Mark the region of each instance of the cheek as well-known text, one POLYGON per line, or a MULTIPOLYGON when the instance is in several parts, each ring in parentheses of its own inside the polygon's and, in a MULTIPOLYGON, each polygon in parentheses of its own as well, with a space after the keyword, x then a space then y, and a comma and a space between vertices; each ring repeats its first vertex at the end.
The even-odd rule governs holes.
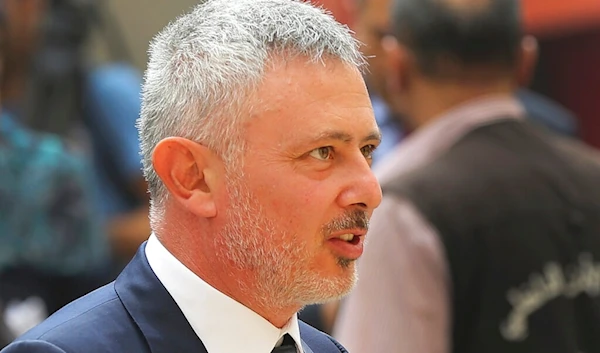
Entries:
POLYGON ((335 201, 327 198, 322 188, 315 187, 310 185, 290 184, 272 188, 264 203, 269 209, 269 213, 276 217, 277 222, 284 225, 290 232, 305 233, 315 233, 319 231, 328 208, 335 201))

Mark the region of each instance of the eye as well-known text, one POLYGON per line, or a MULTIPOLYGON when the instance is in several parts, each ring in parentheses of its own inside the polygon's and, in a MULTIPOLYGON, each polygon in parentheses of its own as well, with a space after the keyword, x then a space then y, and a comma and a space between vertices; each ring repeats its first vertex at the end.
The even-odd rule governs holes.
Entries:
POLYGON ((313 150, 308 155, 319 160, 328 160, 333 158, 333 147, 329 146, 325 146, 327 147, 320 147, 313 150))
POLYGON ((363 155, 367 160, 371 160, 373 158, 373 154, 377 147, 378 146, 372 145, 367 145, 363 147, 362 146, 361 151, 363 155))

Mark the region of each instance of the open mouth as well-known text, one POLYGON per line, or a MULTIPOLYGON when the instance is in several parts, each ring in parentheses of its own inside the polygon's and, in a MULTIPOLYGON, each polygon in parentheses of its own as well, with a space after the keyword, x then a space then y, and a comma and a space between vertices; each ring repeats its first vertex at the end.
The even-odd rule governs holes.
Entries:
POLYGON ((348 233, 349 234, 344 234, 339 236, 339 240, 340 239, 349 243, 352 244, 357 245, 360 240, 360 236, 354 234, 348 233))
POLYGON ((327 243, 331 248, 336 256, 346 259, 354 260, 359 258, 362 254, 363 250, 363 239, 365 234, 359 231, 354 232, 351 230, 346 230, 350 232, 348 233, 338 234, 328 239, 327 243))

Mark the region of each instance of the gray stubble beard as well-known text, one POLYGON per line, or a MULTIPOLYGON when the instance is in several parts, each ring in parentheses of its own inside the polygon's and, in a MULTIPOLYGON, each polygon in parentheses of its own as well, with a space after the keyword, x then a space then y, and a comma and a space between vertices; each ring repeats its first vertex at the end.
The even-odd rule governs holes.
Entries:
POLYGON ((228 185, 231 205, 227 214, 227 226, 214 238, 218 249, 222 249, 220 256, 232 263, 239 269, 250 273, 251 285, 239 283, 242 290, 265 308, 301 307, 306 305, 325 302, 341 298, 351 290, 357 279, 356 268, 350 269, 354 264, 353 260, 338 258, 338 264, 343 270, 353 271, 353 275, 324 278, 318 271, 309 268, 307 262, 312 258, 311 253, 299 246, 303 244, 300 236, 278 229, 267 216, 257 200, 245 186, 242 178, 229 178, 228 185), (276 238, 284 238, 283 248, 269 248, 276 238))

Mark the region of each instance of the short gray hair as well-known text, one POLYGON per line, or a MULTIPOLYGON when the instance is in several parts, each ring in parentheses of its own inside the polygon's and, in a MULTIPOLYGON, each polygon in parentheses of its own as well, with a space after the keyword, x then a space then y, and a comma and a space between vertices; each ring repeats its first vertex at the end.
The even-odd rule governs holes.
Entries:
POLYGON ((166 26, 151 42, 149 52, 149 61, 144 81, 141 113, 138 123, 143 166, 151 197, 151 220, 155 219, 167 196, 166 189, 154 170, 152 163, 152 154, 155 147, 162 139, 173 136, 183 137, 201 143, 220 155, 227 163, 233 163, 234 156, 243 148, 238 125, 249 93, 259 85, 272 58, 286 59, 298 56, 305 56, 308 62, 322 62, 326 58, 333 58, 359 68, 364 67, 365 59, 359 51, 359 45, 348 28, 336 22, 329 13, 306 2, 295 0, 204 0, 191 11, 166 26))

